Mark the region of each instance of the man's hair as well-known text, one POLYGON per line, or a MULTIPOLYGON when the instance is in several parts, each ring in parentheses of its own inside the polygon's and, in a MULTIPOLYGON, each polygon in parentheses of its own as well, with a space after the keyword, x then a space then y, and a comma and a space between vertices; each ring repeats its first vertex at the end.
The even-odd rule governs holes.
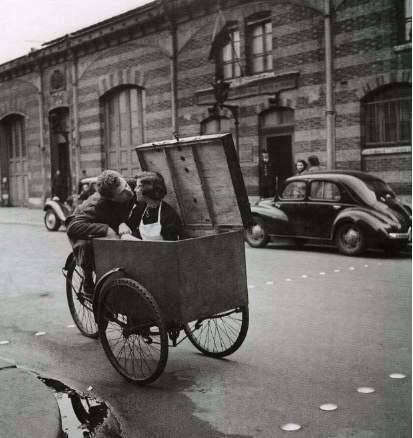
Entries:
POLYGON ((137 176, 137 180, 142 184, 142 195, 146 196, 152 200, 161 200, 167 195, 167 190, 163 176, 157 172, 143 172, 137 176))
POLYGON ((113 170, 106 170, 98 176, 96 184, 96 188, 99 194, 104 198, 111 198, 115 189, 121 184, 122 176, 117 172, 113 170))
POLYGON ((318 157, 315 155, 311 155, 313 156, 308 157, 308 161, 311 166, 319 166, 320 164, 318 157))

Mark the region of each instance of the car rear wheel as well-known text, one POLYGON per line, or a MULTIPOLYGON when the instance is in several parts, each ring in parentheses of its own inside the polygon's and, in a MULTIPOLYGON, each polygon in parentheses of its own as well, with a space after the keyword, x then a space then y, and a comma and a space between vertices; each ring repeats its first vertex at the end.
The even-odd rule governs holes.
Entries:
POLYGON ((60 228, 61 224, 61 221, 56 214, 52 209, 48 209, 46 212, 44 219, 45 225, 48 231, 56 231, 60 228))
POLYGON ((361 255, 366 251, 367 247, 367 242, 365 234, 361 227, 355 224, 344 224, 339 227, 335 235, 335 241, 336 245, 340 252, 346 255, 351 256, 361 255))
POLYGON ((245 235, 245 239, 250 246, 256 248, 261 248, 266 246, 270 240, 270 236, 266 232, 263 220, 257 216, 253 216, 253 221, 249 228, 245 230, 244 235, 245 235))

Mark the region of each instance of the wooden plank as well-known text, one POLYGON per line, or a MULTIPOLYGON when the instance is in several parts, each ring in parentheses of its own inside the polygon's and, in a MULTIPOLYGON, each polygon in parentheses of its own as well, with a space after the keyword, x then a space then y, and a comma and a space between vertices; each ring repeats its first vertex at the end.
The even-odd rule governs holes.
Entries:
POLYGON ((178 245, 179 257, 180 282, 181 286, 180 294, 181 303, 182 321, 187 322, 229 310, 239 306, 248 304, 248 298, 245 259, 245 245, 242 231, 233 231, 227 233, 183 241, 178 245))
POLYGON ((244 228, 247 228, 252 222, 252 215, 247 192, 239 162, 233 142, 232 138, 224 137, 222 142, 227 159, 228 166, 238 205, 244 228))
POLYGON ((232 138, 231 134, 215 134, 215 135, 192 137, 178 140, 171 140, 141 145, 136 148, 142 168, 159 172, 164 176, 168 191, 168 196, 164 199, 179 212, 184 223, 188 227, 203 226, 208 225, 218 229, 232 227, 236 229, 243 229, 252 219, 247 193, 232 138))

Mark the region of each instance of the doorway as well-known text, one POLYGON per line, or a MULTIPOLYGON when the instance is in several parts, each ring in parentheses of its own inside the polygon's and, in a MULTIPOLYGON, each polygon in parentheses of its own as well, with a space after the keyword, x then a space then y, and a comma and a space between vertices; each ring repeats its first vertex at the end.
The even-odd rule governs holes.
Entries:
POLYGON ((69 132, 69 108, 58 108, 49 113, 51 145, 51 180, 58 170, 60 170, 62 182, 61 193, 62 200, 65 200, 71 193, 71 178, 69 132))
POLYGON ((292 139, 292 135, 277 135, 266 137, 266 148, 269 154, 270 161, 274 163, 273 169, 277 192, 286 179, 293 175, 292 139))

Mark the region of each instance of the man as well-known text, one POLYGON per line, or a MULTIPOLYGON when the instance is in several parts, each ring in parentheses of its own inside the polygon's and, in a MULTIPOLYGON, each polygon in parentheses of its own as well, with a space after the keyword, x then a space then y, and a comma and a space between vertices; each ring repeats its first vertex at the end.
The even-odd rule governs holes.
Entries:
POLYGON ((111 170, 106 170, 99 175, 96 185, 97 192, 92 195, 80 206, 78 206, 73 215, 69 216, 65 222, 68 237, 73 248, 73 252, 77 262, 83 269, 85 276, 84 290, 87 297, 92 298, 94 289, 93 275, 94 269, 94 259, 92 243, 90 239, 94 237, 103 237, 116 238, 121 228, 123 233, 130 232, 129 228, 125 224, 130 214, 134 204, 133 194, 132 190, 126 181, 118 172, 111 170))
POLYGON ((264 149, 261 154, 261 159, 259 165, 259 180, 260 198, 266 198, 271 197, 275 195, 276 185, 275 169, 272 161, 270 160, 268 151, 264 149))
POLYGON ((65 202, 65 179, 63 175, 61 173, 59 169, 57 169, 52 179, 52 198, 57 197, 58 197, 61 202, 65 202))
POLYGON ((320 167, 320 163, 318 157, 315 155, 311 155, 313 156, 308 157, 309 166, 308 172, 316 172, 321 170, 320 167))

